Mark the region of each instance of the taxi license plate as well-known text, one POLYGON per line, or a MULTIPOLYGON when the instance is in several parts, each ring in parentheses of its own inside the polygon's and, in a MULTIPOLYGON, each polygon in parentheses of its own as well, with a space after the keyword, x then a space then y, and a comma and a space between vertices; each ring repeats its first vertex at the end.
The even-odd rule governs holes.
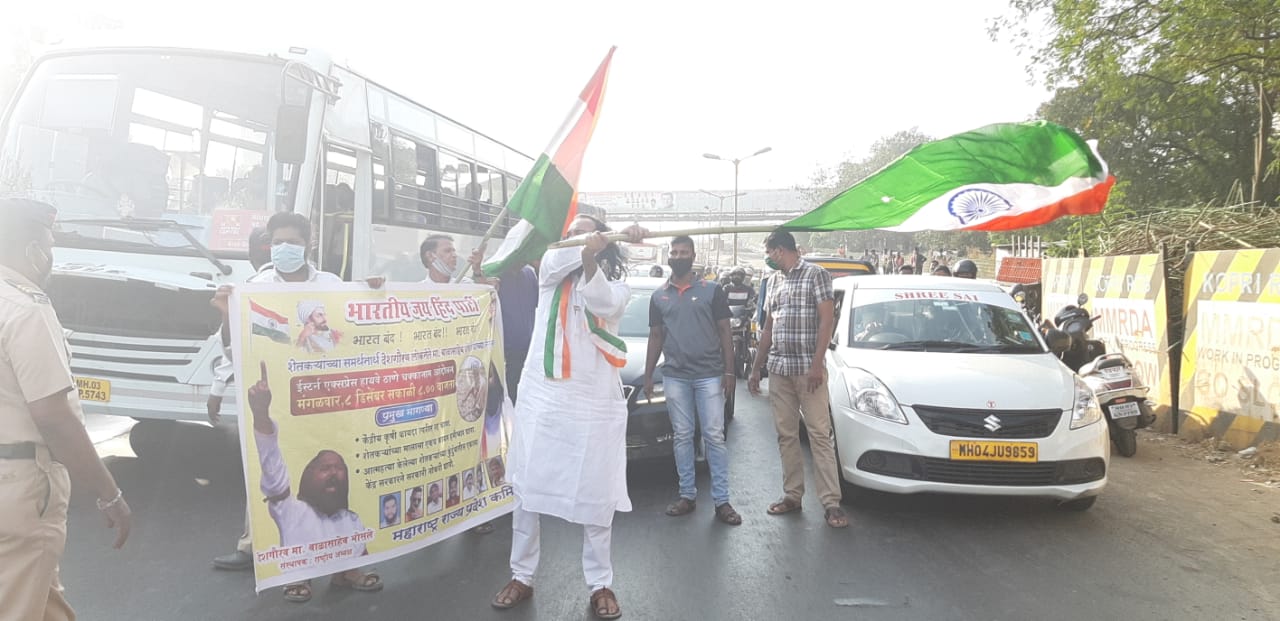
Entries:
POLYGON ((101 379, 82 377, 76 377, 75 380, 79 395, 80 400, 84 401, 105 402, 109 402, 111 397, 111 385, 110 381, 101 379))
POLYGON ((984 461, 1034 463, 1038 461, 1038 445, 1034 443, 951 440, 950 445, 950 459, 960 461, 984 461))
POLYGON ((1108 406, 1109 412, 1112 419, 1117 419, 1140 416, 1140 408, 1138 402, 1129 402, 1127 403, 1119 403, 1108 406))

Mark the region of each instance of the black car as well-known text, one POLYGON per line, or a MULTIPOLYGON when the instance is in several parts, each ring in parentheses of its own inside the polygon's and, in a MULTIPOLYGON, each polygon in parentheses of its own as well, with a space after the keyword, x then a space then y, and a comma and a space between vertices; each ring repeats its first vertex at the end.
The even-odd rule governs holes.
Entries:
MULTIPOLYGON (((662 388, 662 359, 654 372, 654 394, 651 400, 644 393, 644 370, 648 347, 649 327, 649 303, 652 293, 667 281, 661 278, 637 277, 626 280, 631 288, 631 297, 619 328, 619 335, 627 344, 627 364, 621 373, 629 414, 627 430, 627 454, 629 461, 673 456, 673 432, 662 388)), ((733 417, 734 401, 732 397, 726 401, 724 414, 726 427, 733 417)))

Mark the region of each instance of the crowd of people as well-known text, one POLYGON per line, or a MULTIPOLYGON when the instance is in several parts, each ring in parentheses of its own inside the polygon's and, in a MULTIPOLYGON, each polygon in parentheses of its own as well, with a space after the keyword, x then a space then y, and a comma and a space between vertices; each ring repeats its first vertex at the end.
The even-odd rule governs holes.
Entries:
MULTIPOLYGON (((764 513, 777 516, 800 511, 806 484, 799 423, 808 428, 817 496, 828 527, 847 528, 850 520, 843 510, 828 405, 825 345, 830 341, 835 321, 832 280, 826 269, 804 260, 791 233, 776 231, 764 243, 770 273, 757 297, 748 269, 736 267, 716 276, 697 272, 694 240, 677 236, 669 246, 667 281, 650 296, 648 352, 628 352, 615 334, 630 297, 622 248, 605 236, 610 229, 597 218, 581 215, 568 224, 565 237, 580 239, 580 246, 550 250, 532 264, 511 266, 498 278, 486 278, 481 270, 483 247, 471 250, 470 276, 459 280, 496 287, 503 324, 508 394, 517 407, 505 474, 515 493, 509 582, 491 599, 495 608, 513 608, 531 597, 540 559, 540 517, 553 516, 583 526, 583 570, 593 614, 606 620, 622 615, 613 587, 612 528, 615 512, 631 510, 626 481, 627 402, 621 391, 600 391, 599 386, 620 386, 619 370, 628 355, 645 356, 645 392, 653 393, 658 360, 664 358, 661 378, 671 421, 678 489, 665 514, 677 518, 697 511, 694 436, 700 427, 710 473, 712 517, 725 525, 740 526, 745 518, 733 507, 722 411, 736 389, 734 345, 729 323, 737 309, 759 309, 761 328, 758 352, 750 363, 749 392, 761 396, 765 372, 783 471, 781 495, 764 513)), ((132 524, 128 505, 85 434, 64 334, 41 286, 51 273, 53 207, 30 201, 7 201, 0 208, 0 355, 0 465, 4 474, 42 482, 13 497, 11 486, 0 487, 0 531, 0 557, 19 560, 0 568, 0 601, 23 612, 18 618, 72 618, 57 579, 57 562, 64 539, 69 478, 91 489, 122 546, 132 524), (41 507, 38 516, 14 513, 23 502, 41 507)), ((291 483, 278 454, 265 365, 246 402, 264 466, 262 490, 283 533, 283 519, 296 529, 358 519, 346 506, 346 463, 322 451, 305 470, 298 488, 315 487, 308 477, 326 477, 325 489, 341 487, 341 498, 314 494, 289 498, 291 483)), ((341 278, 313 267, 310 221, 302 214, 278 213, 249 237, 249 257, 256 272, 247 282, 298 283, 340 282, 341 278)), ((463 269, 452 237, 432 234, 423 240, 418 253, 430 283, 447 284, 463 269)), ((222 286, 211 302, 224 316, 224 361, 217 369, 208 404, 209 422, 219 424, 223 398, 234 373, 227 317, 231 286, 222 286)), ((384 588, 380 574, 368 567, 333 574, 330 585, 370 592, 384 588)), ((233 553, 213 559, 217 569, 251 569, 252 545, 247 510, 244 531, 233 553)), ((304 345, 324 350, 327 325, 321 308, 307 308, 304 324, 315 326, 304 345)), ((286 600, 303 603, 311 598, 311 581, 299 581, 282 589, 286 600)), ((924 265, 922 255, 909 262, 897 253, 883 258, 897 271, 924 265)), ((960 260, 950 272, 957 277, 976 277, 973 261, 960 260)), ((628 242, 640 242, 649 232, 635 225, 623 231, 628 242)), ((934 274, 949 269, 936 258, 930 267, 934 274)), ((421 494, 408 500, 412 511, 420 511, 421 494)), ((386 279, 371 276, 367 286, 382 287, 386 279)), ((472 530, 481 534, 494 530, 491 522, 472 530)), ((440 502, 438 488, 427 504, 440 502)))

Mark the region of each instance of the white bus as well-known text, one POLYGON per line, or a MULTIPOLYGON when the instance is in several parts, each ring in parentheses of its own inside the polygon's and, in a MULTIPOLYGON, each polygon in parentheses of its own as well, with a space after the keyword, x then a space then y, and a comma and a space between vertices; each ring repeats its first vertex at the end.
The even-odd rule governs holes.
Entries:
MULTIPOLYGON (((16 192, 55 204, 60 221, 49 293, 71 342, 73 372, 79 382, 86 412, 132 417, 144 423, 133 434, 140 456, 157 445, 136 440, 174 420, 204 421, 212 369, 220 360, 219 317, 208 301, 219 283, 241 282, 252 273, 247 260, 247 235, 276 211, 296 211, 310 216, 318 267, 352 280, 379 273, 393 280, 420 280, 426 276, 416 249, 426 234, 451 233, 464 254, 477 243, 533 162, 529 157, 333 62, 315 50, 291 48, 286 53, 261 55, 168 48, 64 49, 41 57, 31 69, 0 124, 0 192, 16 192)), ((224 412, 237 409, 229 397, 224 412)))

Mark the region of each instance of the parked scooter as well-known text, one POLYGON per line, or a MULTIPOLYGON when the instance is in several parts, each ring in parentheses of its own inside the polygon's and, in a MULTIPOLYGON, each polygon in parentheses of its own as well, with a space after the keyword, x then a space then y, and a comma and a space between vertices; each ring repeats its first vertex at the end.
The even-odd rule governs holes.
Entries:
POLYGON ((1121 353, 1108 354, 1102 341, 1087 338, 1096 318, 1092 316, 1082 307, 1090 299, 1083 292, 1078 299, 1078 305, 1068 305, 1055 314, 1053 322, 1059 332, 1050 338, 1050 345, 1068 367, 1075 371, 1093 391, 1107 420, 1112 441, 1120 455, 1130 457, 1137 453, 1136 430, 1150 426, 1155 420, 1155 414, 1147 397, 1149 390, 1137 377, 1129 360, 1121 353))

